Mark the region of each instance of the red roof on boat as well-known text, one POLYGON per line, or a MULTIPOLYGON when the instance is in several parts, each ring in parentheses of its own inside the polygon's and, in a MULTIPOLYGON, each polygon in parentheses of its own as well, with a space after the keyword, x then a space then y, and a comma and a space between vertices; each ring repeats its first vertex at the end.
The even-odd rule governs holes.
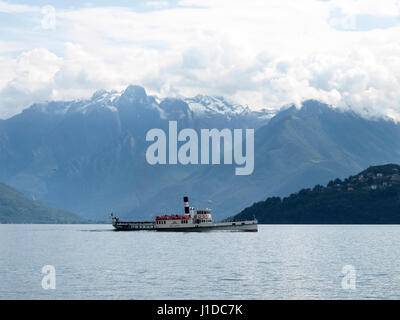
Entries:
POLYGON ((156 216, 156 220, 178 220, 189 219, 190 216, 188 215, 164 215, 162 216, 156 216))

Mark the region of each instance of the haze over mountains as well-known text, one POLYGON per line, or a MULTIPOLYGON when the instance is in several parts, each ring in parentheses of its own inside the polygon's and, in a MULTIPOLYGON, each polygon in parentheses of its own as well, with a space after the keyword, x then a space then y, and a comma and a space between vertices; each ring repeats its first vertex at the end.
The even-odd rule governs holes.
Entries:
POLYGON ((216 219, 233 215, 252 203, 273 195, 284 196, 301 188, 326 183, 332 178, 349 176, 371 165, 400 161, 400 126, 391 121, 365 119, 353 113, 339 111, 317 101, 305 101, 301 109, 290 107, 275 114, 267 110, 253 111, 247 107, 231 104, 220 97, 197 96, 193 98, 168 98, 161 100, 147 95, 144 89, 138 86, 129 86, 123 93, 100 91, 96 92, 91 99, 67 102, 51 102, 34 105, 8 120, 0 120, 0 180, 20 189, 29 197, 34 198, 61 209, 69 210, 91 219, 105 219, 111 210, 123 217, 148 218, 165 211, 181 210, 181 198, 185 193, 191 200, 191 205, 213 207, 216 219), (234 165, 150 165, 146 162, 145 153, 150 143, 145 140, 146 132, 153 128, 160 128, 168 132, 168 120, 178 120, 178 129, 191 127, 198 131, 203 128, 255 128, 255 158, 254 173, 249 176, 235 176, 234 165))
POLYGON ((45 205, 39 201, 28 199, 18 191, 0 182, 0 223, 22 223, 29 224, 33 223, 38 224, 46 223, 57 224, 68 223, 66 224, 75 223, 88 223, 85 220, 72 213, 52 208, 45 205))

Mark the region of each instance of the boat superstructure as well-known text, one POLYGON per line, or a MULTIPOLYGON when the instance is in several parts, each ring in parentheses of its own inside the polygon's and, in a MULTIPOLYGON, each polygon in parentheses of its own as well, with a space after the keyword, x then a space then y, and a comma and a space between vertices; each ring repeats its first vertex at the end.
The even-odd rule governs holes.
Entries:
POLYGON ((115 229, 119 231, 134 231, 143 230, 166 231, 180 231, 189 232, 212 231, 218 230, 237 231, 241 231, 258 232, 258 223, 256 219, 252 220, 216 222, 213 221, 212 214, 210 209, 203 209, 197 210, 194 208, 189 206, 189 200, 186 195, 184 198, 184 214, 180 215, 165 215, 157 216, 154 221, 120 221, 118 217, 112 217, 112 224, 115 229))

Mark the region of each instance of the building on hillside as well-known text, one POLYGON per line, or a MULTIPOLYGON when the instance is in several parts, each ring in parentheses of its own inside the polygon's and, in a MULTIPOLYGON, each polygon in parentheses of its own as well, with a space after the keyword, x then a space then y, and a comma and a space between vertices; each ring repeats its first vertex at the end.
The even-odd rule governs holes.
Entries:
POLYGON ((400 175, 398 174, 393 174, 391 177, 391 182, 395 183, 399 183, 400 181, 400 175))

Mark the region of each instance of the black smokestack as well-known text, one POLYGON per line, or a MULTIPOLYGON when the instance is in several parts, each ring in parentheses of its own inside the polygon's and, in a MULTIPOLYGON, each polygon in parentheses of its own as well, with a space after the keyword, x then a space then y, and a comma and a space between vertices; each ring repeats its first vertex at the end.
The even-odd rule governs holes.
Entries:
POLYGON ((185 214, 189 214, 189 200, 187 196, 184 196, 184 206, 185 214))

